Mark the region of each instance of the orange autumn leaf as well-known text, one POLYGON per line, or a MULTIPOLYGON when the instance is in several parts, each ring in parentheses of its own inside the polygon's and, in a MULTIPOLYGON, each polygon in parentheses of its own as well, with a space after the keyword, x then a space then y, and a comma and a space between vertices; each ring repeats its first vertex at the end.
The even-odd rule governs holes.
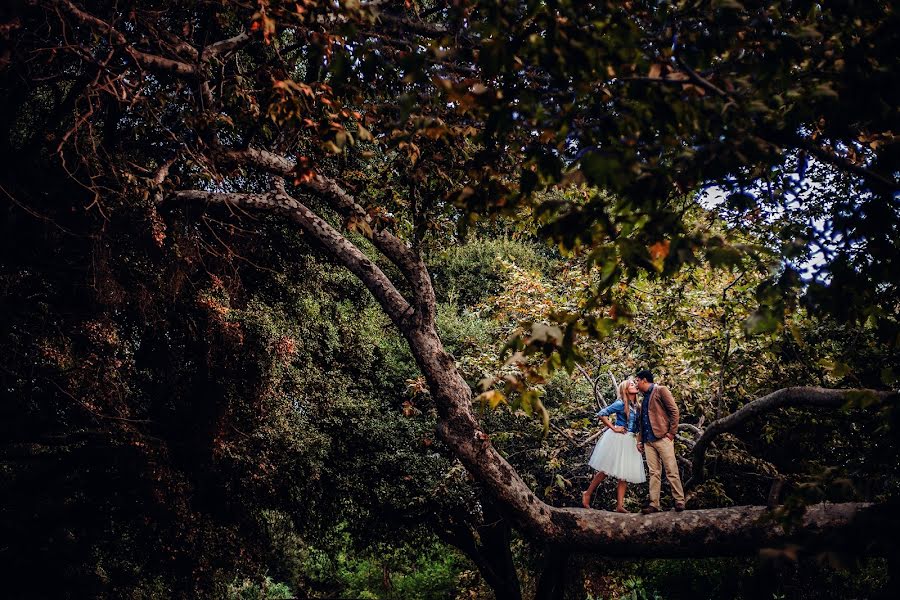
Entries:
POLYGON ((657 242, 651 245, 648 249, 651 257, 655 262, 664 260, 668 256, 670 248, 670 244, 669 240, 662 240, 664 241, 657 242))

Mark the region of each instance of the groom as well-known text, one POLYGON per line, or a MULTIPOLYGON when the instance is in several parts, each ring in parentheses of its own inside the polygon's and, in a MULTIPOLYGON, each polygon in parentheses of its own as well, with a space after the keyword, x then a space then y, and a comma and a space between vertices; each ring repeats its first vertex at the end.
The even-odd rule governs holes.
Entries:
POLYGON ((650 503, 641 512, 645 514, 660 512, 661 473, 664 467, 675 500, 674 511, 679 512, 685 509, 685 499, 674 449, 674 441, 679 421, 679 411, 671 393, 665 386, 656 385, 651 370, 641 370, 636 375, 636 385, 643 394, 643 399, 639 414, 640 424, 638 436, 638 449, 645 455, 650 475, 649 489, 650 503))

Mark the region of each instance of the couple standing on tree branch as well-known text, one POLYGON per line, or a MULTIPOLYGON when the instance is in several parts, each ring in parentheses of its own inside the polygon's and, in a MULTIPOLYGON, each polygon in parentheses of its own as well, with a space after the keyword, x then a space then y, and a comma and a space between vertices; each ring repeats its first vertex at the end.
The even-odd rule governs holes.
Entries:
POLYGON ((617 388, 618 400, 595 415, 609 428, 597 443, 588 464, 597 471, 582 498, 583 507, 589 508, 592 495, 600 483, 609 475, 618 479, 616 512, 625 513, 624 500, 627 483, 643 483, 646 479, 642 455, 645 455, 650 474, 649 503, 641 512, 645 515, 661 511, 660 502, 661 479, 663 468, 671 486, 675 502, 674 510, 679 512, 685 509, 685 499, 675 455, 674 442, 680 415, 673 396, 667 387, 655 384, 652 371, 642 369, 636 375, 621 382, 617 388), (608 418, 613 414, 617 415, 615 425, 608 418), (638 392, 642 393, 642 401, 637 403, 638 392))

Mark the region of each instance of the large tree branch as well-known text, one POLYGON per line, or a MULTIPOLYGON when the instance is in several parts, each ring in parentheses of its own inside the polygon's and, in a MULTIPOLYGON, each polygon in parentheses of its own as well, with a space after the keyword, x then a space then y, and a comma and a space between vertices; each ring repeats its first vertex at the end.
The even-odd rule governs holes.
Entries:
MULTIPOLYGON (((890 540, 867 537, 883 517, 881 508, 863 503, 823 504, 808 507, 797 527, 787 529, 774 518, 777 514, 761 506, 746 506, 644 515, 637 514, 625 515, 610 512, 579 509, 553 509, 552 521, 557 526, 552 541, 577 550, 601 551, 605 555, 641 557, 691 557, 732 556, 754 554, 761 548, 798 544, 806 550, 840 549, 850 552, 885 552, 885 546, 877 547, 877 542, 890 543, 890 540)), ((884 520, 886 526, 895 520, 884 520)))
POLYGON ((204 49, 200 58, 202 62, 207 62, 213 58, 227 53, 240 47, 251 40, 251 36, 245 31, 230 38, 213 43, 208 46, 204 49))
POLYGON ((834 390, 815 387, 793 387, 779 390, 749 403, 733 413, 715 421, 705 428, 704 432, 696 441, 693 450, 692 476, 686 483, 685 487, 693 487, 705 480, 704 466, 706 451, 713 440, 723 433, 731 431, 749 420, 778 408, 787 407, 806 407, 839 408, 843 406, 849 401, 867 396, 885 401, 889 397, 897 398, 897 392, 887 392, 863 389, 834 390))
MULTIPOLYGON (((312 178, 299 182, 298 187, 325 200, 328 204, 346 218, 361 220, 368 224, 372 230, 372 240, 375 246, 399 268, 410 284, 415 302, 417 318, 427 326, 433 323, 436 303, 433 287, 426 267, 420 256, 401 240, 375 223, 362 206, 334 180, 320 174, 315 174, 312 178)), ((253 166, 279 176, 291 178, 295 177, 295 163, 285 157, 260 149, 249 148, 244 150, 222 149, 218 153, 226 160, 234 163, 253 166)))
POLYGON ((377 299, 393 322, 402 330, 406 327, 405 320, 413 315, 413 309, 383 272, 353 244, 321 218, 300 202, 279 190, 264 194, 230 193, 217 193, 198 190, 184 190, 175 192, 168 197, 172 200, 187 202, 191 201, 224 204, 232 204, 251 209, 259 209, 284 215, 292 219, 307 233, 315 239, 345 267, 360 279, 377 299))

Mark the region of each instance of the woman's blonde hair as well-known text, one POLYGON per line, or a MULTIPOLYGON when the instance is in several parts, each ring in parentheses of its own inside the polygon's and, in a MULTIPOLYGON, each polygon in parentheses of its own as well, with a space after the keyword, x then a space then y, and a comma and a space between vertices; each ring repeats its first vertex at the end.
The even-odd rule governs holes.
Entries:
POLYGON ((617 395, 618 399, 622 400, 625 408, 625 420, 627 424, 630 419, 631 400, 627 396, 627 389, 632 380, 628 378, 626 378, 617 385, 617 395))

